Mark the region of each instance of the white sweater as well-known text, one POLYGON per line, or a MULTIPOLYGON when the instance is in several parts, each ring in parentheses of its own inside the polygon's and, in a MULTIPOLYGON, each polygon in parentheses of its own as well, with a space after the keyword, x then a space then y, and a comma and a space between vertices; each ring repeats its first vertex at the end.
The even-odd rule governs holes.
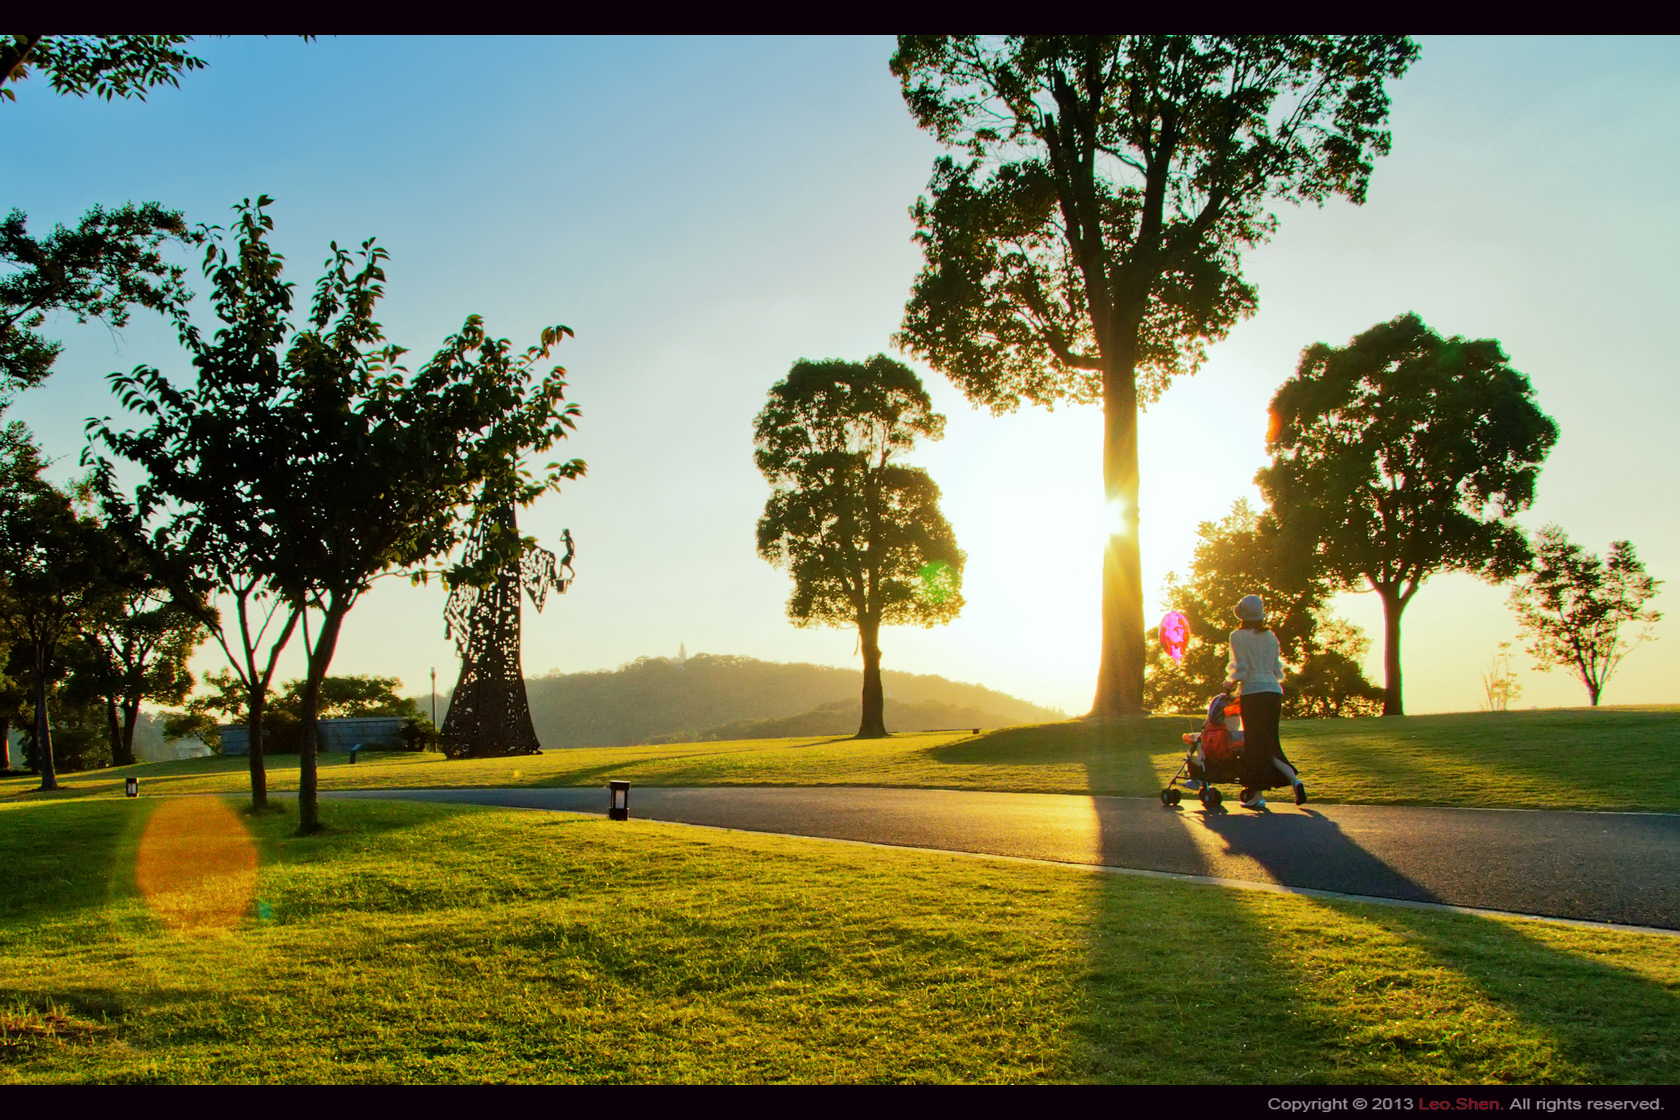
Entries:
POLYGON ((1229 639, 1230 655, 1226 678, 1241 681, 1244 694, 1265 693, 1282 694, 1281 680, 1285 672, 1281 664, 1278 640, 1273 632, 1240 629, 1231 633, 1229 639))

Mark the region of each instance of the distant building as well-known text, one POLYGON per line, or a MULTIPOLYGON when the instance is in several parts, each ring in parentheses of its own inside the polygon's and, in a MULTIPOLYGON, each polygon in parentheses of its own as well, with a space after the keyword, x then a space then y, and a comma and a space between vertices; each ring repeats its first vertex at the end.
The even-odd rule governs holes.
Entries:
POLYGON ((679 642, 679 650, 674 662, 679 666, 683 665, 688 658, 685 643, 679 642))
MULTIPOLYGON (((405 721, 403 717, 351 717, 322 719, 317 722, 317 745, 320 752, 343 752, 358 747, 373 749, 392 749, 405 746, 401 734, 405 721)), ((249 755, 248 729, 243 725, 222 725, 217 728, 221 735, 222 755, 249 755)))

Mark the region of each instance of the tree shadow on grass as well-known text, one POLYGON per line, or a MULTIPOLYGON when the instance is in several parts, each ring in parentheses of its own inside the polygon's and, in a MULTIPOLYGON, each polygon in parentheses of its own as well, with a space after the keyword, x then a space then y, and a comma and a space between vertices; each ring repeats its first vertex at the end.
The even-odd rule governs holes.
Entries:
POLYGON ((0 831, 0 867, 5 869, 5 889, 0 891, 0 929, 25 927, 103 905, 119 894, 133 892, 132 855, 151 806, 128 801, 86 801, 6 811, 0 831), (126 892, 123 877, 112 870, 123 866, 123 853, 128 854, 126 892))
MULTIPOLYGON (((1076 1016, 1078 1048, 1070 1057, 1074 1076, 1088 1080, 1130 1083, 1280 1083, 1326 1079, 1325 1064, 1317 1058, 1340 1031, 1339 1024, 1313 1016, 1297 997, 1297 974, 1278 959, 1274 933, 1261 924, 1237 890, 1116 875, 1093 876, 1089 890, 1088 945, 1076 1016)), ((1165 809, 1146 817, 1095 798, 1104 853, 1135 845, 1143 831, 1160 864, 1201 876, 1215 873, 1190 829, 1200 827, 1182 811, 1165 809)), ((1146 766, 1149 757, 1140 751, 1135 757, 1146 766)))
POLYGON ((1672 971, 1666 984, 1612 963, 1618 958, 1637 960, 1657 936, 1611 931, 1593 935, 1596 950, 1609 959, 1562 950, 1546 942, 1544 929, 1530 923, 1465 915, 1442 915, 1396 907, 1364 908, 1362 917, 1400 934, 1470 981, 1491 1002, 1555 1043, 1557 1055, 1571 1066, 1557 1071, 1557 1081, 1605 1084, 1673 1084, 1680 1080, 1680 973, 1672 971))

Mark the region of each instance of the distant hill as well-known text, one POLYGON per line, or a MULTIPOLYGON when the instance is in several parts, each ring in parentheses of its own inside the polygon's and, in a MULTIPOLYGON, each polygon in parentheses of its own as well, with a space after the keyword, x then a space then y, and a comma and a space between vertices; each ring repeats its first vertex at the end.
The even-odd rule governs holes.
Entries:
MULTIPOLYGON (((530 678, 526 683, 536 734, 544 748, 628 745, 652 742, 804 734, 850 734, 858 728, 860 671, 799 663, 776 663, 738 656, 696 654, 680 664, 666 658, 641 658, 618 669, 530 678)), ((1063 714, 975 684, 956 683, 937 676, 884 671, 883 688, 889 695, 885 713, 889 731, 966 726, 995 727, 1065 718, 1063 714)))

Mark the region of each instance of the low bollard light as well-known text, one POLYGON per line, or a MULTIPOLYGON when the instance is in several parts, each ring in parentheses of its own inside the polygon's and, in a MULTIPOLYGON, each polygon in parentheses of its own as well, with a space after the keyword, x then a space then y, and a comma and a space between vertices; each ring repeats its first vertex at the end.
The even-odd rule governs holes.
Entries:
POLYGON ((628 819, 628 798, 631 782, 627 780, 609 780, 609 819, 621 821, 628 819))
POLYGON ((138 782, 137 778, 131 776, 126 779, 125 786, 125 792, 127 797, 137 797, 138 793, 138 782))
POLYGON ((358 754, 361 748, 361 744, 357 744, 352 746, 349 752, 349 761, 351 765, 357 763, 358 754))

